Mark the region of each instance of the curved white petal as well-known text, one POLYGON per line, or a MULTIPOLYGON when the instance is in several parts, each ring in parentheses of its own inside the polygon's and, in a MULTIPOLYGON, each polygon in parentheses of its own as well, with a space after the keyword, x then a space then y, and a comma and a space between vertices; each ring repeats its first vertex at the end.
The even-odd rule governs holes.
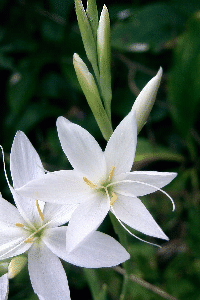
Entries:
POLYGON ((68 226, 66 238, 66 248, 68 253, 72 251, 76 247, 92 232, 98 228, 107 214, 110 208, 110 204, 108 200, 101 195, 96 193, 93 198, 86 202, 79 205, 77 209, 73 213, 68 226))
POLYGON ((56 227, 62 225, 66 223, 70 220, 72 214, 77 207, 79 205, 74 204, 70 205, 63 205, 48 203, 46 203, 44 207, 43 215, 44 217, 44 223, 48 223, 48 227, 56 227))
POLYGON ((0 278, 0 299, 3 300, 7 300, 8 298, 9 288, 9 284, 8 275, 7 273, 3 275, 0 278))
POLYGON ((75 265, 88 268, 92 268, 111 267, 119 264, 125 261, 131 257, 126 250, 116 240, 109 236, 103 233, 99 232, 95 232, 90 235, 85 240, 82 244, 71 252, 72 253, 67 254, 66 249, 66 233, 67 227, 62 226, 64 227, 49 229, 47 235, 46 233, 44 242, 49 248, 55 254, 64 260, 75 265))
POLYGON ((70 300, 70 295, 67 278, 63 267, 58 257, 49 250, 44 243, 34 243, 32 247, 28 253, 28 266, 31 283, 35 293, 39 295, 40 299, 51 300, 59 299, 60 300, 70 300))
POLYGON ((123 172, 129 172, 133 164, 134 159, 135 155, 137 140, 137 130, 135 112, 131 111, 121 122, 117 127, 110 138, 106 147, 105 152, 105 156, 107 165, 107 169, 110 170, 114 165, 115 169, 113 176, 114 181, 115 176, 123 172))
POLYGON ((99 145, 92 135, 86 130, 80 126, 69 121, 63 117, 59 117, 57 121, 57 127, 58 133, 62 148, 73 168, 82 173, 90 180, 96 181, 106 173, 106 164, 103 152, 99 145))
POLYGON ((135 172, 131 172, 124 174, 119 175, 116 179, 116 181, 124 181, 119 184, 116 185, 114 189, 118 193, 129 196, 142 196, 154 192, 168 184, 177 176, 177 173, 166 172, 146 171, 133 171, 135 172))
POLYGON ((17 189, 17 192, 22 195, 28 197, 46 202, 49 202, 57 204, 77 204, 82 202, 90 198, 92 194, 92 189, 85 183, 81 174, 73 170, 61 170, 63 171, 58 171, 50 173, 45 174, 42 178, 31 181, 21 188, 17 189))
POLYGON ((129 226, 141 232, 150 236, 151 236, 168 240, 168 238, 164 233, 162 230, 155 221, 149 212, 143 204, 138 198, 134 197, 130 197, 119 195, 118 198, 113 205, 113 209, 116 215, 116 217, 129 226))
POLYGON ((10 157, 10 166, 13 183, 14 188, 18 188, 24 185, 31 180, 40 177, 45 174, 44 173, 44 169, 42 165, 42 163, 36 151, 24 133, 20 131, 19 130, 16 134, 12 145, 10 157))

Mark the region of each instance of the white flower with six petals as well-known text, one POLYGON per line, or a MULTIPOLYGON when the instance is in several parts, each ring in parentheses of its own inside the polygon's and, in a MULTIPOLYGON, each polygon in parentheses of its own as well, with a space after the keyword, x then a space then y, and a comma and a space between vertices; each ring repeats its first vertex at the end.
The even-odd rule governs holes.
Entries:
MULTIPOLYGON (((68 262, 78 266, 90 268, 109 267, 117 265, 127 260, 130 256, 127 252, 117 241, 105 234, 98 232, 93 232, 82 244, 69 254, 66 251, 66 236, 67 226, 57 227, 66 223, 69 219, 76 205, 58 205, 50 203, 46 203, 43 207, 38 201, 18 195, 8 182, 10 188, 17 208, 1 197, 0 198, 0 212, 1 216, 0 223, 0 260, 2 260, 28 252, 28 268, 32 286, 39 299, 52 300, 56 299, 63 300, 71 299, 66 275, 63 267, 58 257, 68 262)), ((37 153, 27 138, 21 131, 16 134, 12 147, 10 159, 11 167, 11 172, 14 188, 19 188, 31 180, 45 176, 43 166, 37 153)), ((1 278, 0 283, 5 291, 7 281, 6 276, 1 278)))
POLYGON ((109 210, 114 214, 121 224, 125 227, 124 223, 133 228, 147 235, 168 240, 168 238, 161 229, 138 197, 160 190, 170 198, 173 204, 173 210, 175 207, 173 201, 167 193, 160 189, 169 183, 175 178, 177 174, 168 172, 136 171, 130 172, 134 161, 137 139, 137 130, 135 112, 131 111, 121 122, 114 131, 108 142, 104 153, 97 142, 88 131, 60 116, 57 121, 57 129, 62 148, 74 170, 62 170, 47 174, 38 180, 33 180, 21 188, 17 189, 20 194, 44 201, 63 204, 80 204, 73 213, 68 226, 66 245, 68 253, 75 248, 92 232, 97 229, 104 219, 109 210))

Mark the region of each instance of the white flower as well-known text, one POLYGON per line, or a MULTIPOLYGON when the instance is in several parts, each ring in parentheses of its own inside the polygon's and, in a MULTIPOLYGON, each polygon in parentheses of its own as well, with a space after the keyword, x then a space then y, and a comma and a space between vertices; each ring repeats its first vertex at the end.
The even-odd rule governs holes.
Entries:
MULTIPOLYGON (((52 300, 58 299, 63 300, 71 299, 66 275, 63 267, 58 257, 68 262, 78 266, 91 268, 108 267, 116 265, 126 260, 130 257, 126 250, 116 241, 107 235, 99 232, 95 232, 89 236, 82 244, 69 254, 66 251, 66 236, 67 226, 58 227, 68 221, 74 208, 68 205, 58 205, 50 203, 45 204, 42 211, 37 199, 34 201, 28 198, 18 195, 8 182, 14 198, 17 208, 1 197, 0 198, 0 260, 4 260, 21 254, 27 252, 28 258, 28 266, 30 278, 34 291, 38 295, 39 299, 52 300)), ((37 153, 27 138, 22 132, 18 132, 14 140, 11 152, 11 171, 14 187, 19 187, 35 177, 40 179, 44 171, 41 162, 37 153)), ((4 290, 6 286, 6 276, 0 282, 4 290)))
POLYGON ((68 225, 67 238, 67 251, 72 251, 85 237, 99 226, 107 214, 110 209, 124 227, 123 223, 145 234, 159 238, 168 240, 168 238, 154 220, 143 204, 137 197, 151 193, 161 188, 169 183, 176 175, 176 173, 162 172, 139 171, 130 172, 133 164, 135 154, 137 137, 137 132, 135 112, 131 111, 122 121, 115 130, 108 142, 104 153, 95 139, 84 129, 78 125, 72 123, 63 117, 59 117, 57 121, 58 134, 63 149, 74 170, 64 170, 51 173, 44 176, 39 180, 34 180, 18 190, 19 193, 44 201, 59 203, 75 204, 79 203, 79 205, 73 213, 68 225))

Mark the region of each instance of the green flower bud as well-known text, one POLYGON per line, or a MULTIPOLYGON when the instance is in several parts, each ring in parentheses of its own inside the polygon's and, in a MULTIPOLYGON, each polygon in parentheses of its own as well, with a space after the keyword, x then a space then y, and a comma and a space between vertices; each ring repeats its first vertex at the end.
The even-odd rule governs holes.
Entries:
POLYGON ((109 117, 109 119, 111 114, 110 109, 112 96, 111 83, 111 66, 110 68, 111 61, 111 55, 110 34, 110 22, 108 10, 106 6, 104 4, 101 14, 99 22, 99 26, 97 32, 97 43, 98 61, 100 73, 100 83, 101 93, 103 98, 106 111, 109 117))
POLYGON ((96 41, 97 32, 98 24, 98 12, 96 2, 95 0, 88 0, 87 5, 86 13, 91 26, 93 32, 94 40, 96 41))
POLYGON ((92 29, 86 13, 85 11, 82 3, 81 0, 75 0, 75 5, 77 18, 79 27, 81 34, 82 39, 86 53, 87 56, 93 67, 95 71, 95 74, 97 71, 97 60, 96 47, 96 43, 94 38, 92 29))
POLYGON ((79 56, 79 55, 75 53, 73 57, 73 62, 77 77, 84 94, 91 109, 99 127, 105 139, 108 140, 112 133, 112 126, 110 121, 109 120, 101 101, 101 99, 93 76, 89 71, 86 65, 79 56))
POLYGON ((136 99, 133 105, 132 110, 136 110, 137 129, 137 133, 139 133, 146 122, 149 115, 154 104, 161 79, 162 75, 163 72, 161 66, 156 76, 151 79, 142 90, 136 99))

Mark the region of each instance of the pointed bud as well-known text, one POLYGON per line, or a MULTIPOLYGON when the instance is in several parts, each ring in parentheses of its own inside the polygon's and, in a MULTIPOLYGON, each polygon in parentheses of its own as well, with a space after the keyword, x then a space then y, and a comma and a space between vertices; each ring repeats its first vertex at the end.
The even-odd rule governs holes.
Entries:
POLYGON ((73 57, 73 62, 77 77, 84 94, 91 109, 99 127, 105 139, 108 140, 112 133, 112 127, 101 101, 101 99, 93 76, 89 71, 86 65, 79 56, 79 55, 75 53, 73 57))
POLYGON ((106 6, 104 5, 100 16, 99 25, 97 32, 97 46, 98 60, 100 72, 100 83, 101 91, 104 102, 105 108, 108 115, 110 118, 110 110, 112 94, 111 85, 111 55, 110 34, 110 20, 108 10, 106 6))
POLYGON ((95 0, 88 0, 87 3, 87 11, 86 9, 87 16, 91 26, 93 32, 94 40, 96 41, 97 30, 98 26, 98 12, 96 2, 95 0))
POLYGON ((136 110, 137 129, 137 133, 139 133, 146 122, 149 115, 154 104, 161 79, 162 75, 163 72, 161 66, 156 76, 151 79, 142 90, 136 99, 133 105, 132 110, 136 110))
POLYGON ((81 34, 82 39, 86 53, 87 56, 92 65, 97 65, 96 45, 95 39, 94 38, 92 29, 86 13, 85 11, 81 0, 75 0, 75 5, 77 18, 79 27, 81 34))
POLYGON ((18 257, 14 257, 11 261, 8 267, 8 277, 9 279, 13 278, 22 270, 25 265, 27 261, 27 257, 23 256, 16 256, 18 257))

